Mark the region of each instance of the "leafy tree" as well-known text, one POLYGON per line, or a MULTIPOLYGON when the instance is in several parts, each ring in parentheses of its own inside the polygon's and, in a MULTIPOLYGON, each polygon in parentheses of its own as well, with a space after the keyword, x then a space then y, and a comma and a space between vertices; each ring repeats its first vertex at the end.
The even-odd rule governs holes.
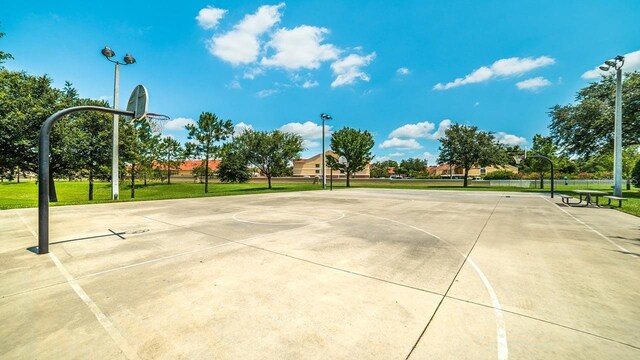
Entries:
POLYGON ((505 165, 508 161, 507 155, 502 146, 498 144, 492 134, 484 131, 479 131, 477 127, 457 124, 454 124, 445 131, 445 136, 440 139, 440 154, 438 160, 439 163, 449 163, 458 165, 463 167, 464 171, 464 187, 468 187, 468 173, 471 167, 476 166, 484 167, 491 165, 505 165))
MULTIPOLYGON (((545 137, 537 133, 533 138, 533 143, 531 151, 531 155, 536 154, 548 157, 553 162, 555 167, 556 161, 556 148, 551 137, 545 137)), ((544 189, 544 174, 551 168, 547 160, 539 158, 532 157, 527 159, 525 166, 527 166, 529 170, 539 174, 540 185, 540 189, 544 189)))
POLYGON ((400 173, 405 174, 411 177, 416 177, 422 174, 426 171, 427 165, 427 160, 420 159, 416 158, 409 158, 409 159, 401 161, 397 172, 400 173))
POLYGON ((392 168, 397 171, 398 167, 398 163, 393 160, 385 160, 387 161, 377 162, 371 164, 370 173, 370 177, 373 178, 387 177, 389 174, 389 169, 392 168))
MULTIPOLYGON (((551 136, 564 153, 585 158, 611 151, 613 147, 615 100, 615 91, 616 87, 614 75, 609 75, 596 82, 591 83, 576 94, 576 104, 562 105, 557 105, 551 108, 550 112, 551 120, 550 128, 551 136)), ((622 126, 623 146, 640 144, 640 72, 626 73, 622 88, 623 109, 622 114, 622 126)))
MULTIPOLYGON (((0 171, 5 172, 19 167, 25 171, 38 172, 38 141, 41 125, 48 117, 57 111, 77 103, 77 93, 68 82, 63 90, 56 89, 51 87, 52 80, 46 76, 33 76, 23 72, 10 71, 0 68, 0 149, 2 149, 0 156, 0 171)), ((50 201, 57 201, 54 180, 56 176, 63 176, 69 174, 69 166, 68 157, 62 156, 69 153, 66 149, 65 137, 68 132, 69 117, 59 120, 52 130, 50 138, 51 147, 50 168, 50 201)))
POLYGON ((639 151, 640 147, 636 145, 632 146, 628 146, 622 149, 622 172, 623 176, 627 179, 626 189, 630 191, 632 174, 634 169, 635 164, 640 160, 640 155, 639 151))
POLYGON ((268 179, 268 189, 272 188, 271 181, 272 177, 286 174, 289 163, 300 156, 301 151, 303 150, 302 139, 299 135, 276 130, 269 132, 248 130, 235 138, 234 142, 245 160, 250 164, 254 166, 262 172, 268 179))
POLYGON ((635 163, 635 165, 632 171, 631 177, 635 187, 640 187, 640 160, 635 163))
POLYGON ((154 133, 150 125, 147 121, 141 121, 130 125, 121 123, 121 140, 128 140, 120 144, 120 153, 122 161, 130 163, 129 173, 131 177, 131 198, 135 198, 135 187, 136 175, 142 175, 145 186, 153 166, 153 162, 158 156, 159 145, 161 140, 159 134, 154 133))
POLYGON ((188 124, 184 127, 188 130, 188 139, 196 139, 197 143, 192 147, 195 156, 204 156, 204 168, 208 171, 204 171, 205 177, 205 193, 208 193, 209 165, 209 159, 218 156, 222 146, 215 143, 225 140, 233 134, 233 126, 231 120, 221 120, 214 114, 207 112, 203 112, 200 116, 196 124, 188 124))
POLYGON ((337 159, 332 156, 327 156, 326 159, 328 166, 343 171, 347 177, 346 185, 350 188, 350 179, 351 175, 364 169, 375 156, 370 152, 374 145, 374 140, 372 135, 367 131, 362 131, 346 127, 333 133, 331 137, 330 147, 339 157, 343 156, 347 159, 347 164, 340 164, 337 159))
POLYGON ((165 137, 160 142, 158 150, 158 154, 161 160, 163 166, 167 172, 167 184, 170 184, 171 171, 178 168, 183 163, 186 156, 186 153, 178 141, 169 137, 165 137))
MULTIPOLYGON (((88 171, 89 188, 88 189, 88 200, 94 200, 94 180, 96 177, 104 179, 109 177, 111 155, 112 117, 105 113, 91 112, 81 112, 73 115, 70 121, 70 126, 66 128, 67 134, 66 139, 67 146, 62 156, 67 158, 70 170, 75 172, 88 171)), ((83 99, 77 102, 82 105, 109 106, 103 101, 83 99)))
POLYGON ((222 152, 222 159, 219 166, 218 173, 219 179, 224 183, 246 183, 251 177, 251 172, 248 166, 248 163, 241 150, 238 148, 237 143, 231 143, 225 145, 222 152))
MULTIPOLYGON (((13 59, 13 57, 10 53, 4 52, 0 50, 0 64, 1 64, 3 64, 5 61, 9 59, 13 59)), ((4 37, 5 35, 5 33, 4 32, 0 32, 0 38, 4 37)), ((0 68, 2 68, 2 66, 0 65, 0 68)))

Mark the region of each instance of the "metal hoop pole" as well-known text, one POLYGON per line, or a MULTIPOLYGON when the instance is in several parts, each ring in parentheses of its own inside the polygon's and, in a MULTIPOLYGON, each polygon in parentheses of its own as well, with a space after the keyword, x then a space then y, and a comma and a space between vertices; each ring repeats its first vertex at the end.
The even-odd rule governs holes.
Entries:
POLYGON ((50 132, 55 122, 64 116, 77 112, 86 111, 96 111, 124 115, 133 116, 135 112, 107 108, 96 106, 79 106, 65 109, 59 111, 50 116, 43 124, 41 128, 39 140, 38 193, 38 254, 45 254, 49 252, 49 202, 50 158, 50 132))

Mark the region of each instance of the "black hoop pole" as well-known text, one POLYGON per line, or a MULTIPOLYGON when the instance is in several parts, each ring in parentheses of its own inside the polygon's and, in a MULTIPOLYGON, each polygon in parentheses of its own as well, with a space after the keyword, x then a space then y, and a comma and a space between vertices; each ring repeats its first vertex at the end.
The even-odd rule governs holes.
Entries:
POLYGON ((38 254, 47 254, 49 250, 49 184, 50 176, 49 172, 50 168, 50 136, 51 130, 55 122, 64 116, 77 112, 86 111, 95 111, 121 115, 134 116, 135 112, 107 108, 96 106, 78 106, 61 110, 50 116, 43 124, 41 128, 39 140, 38 193, 38 254))

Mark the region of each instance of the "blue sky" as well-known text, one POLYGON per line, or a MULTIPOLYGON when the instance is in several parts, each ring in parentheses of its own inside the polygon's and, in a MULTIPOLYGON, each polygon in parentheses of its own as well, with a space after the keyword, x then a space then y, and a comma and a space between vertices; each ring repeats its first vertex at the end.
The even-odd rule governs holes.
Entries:
POLYGON ((434 164, 439 144, 438 138, 450 123, 469 124, 494 133, 502 143, 530 145, 534 133, 548 134, 548 107, 573 101, 576 91, 600 77, 595 68, 604 61, 617 55, 627 55, 625 70, 640 70, 640 1, 339 1, 335 0, 271 2, 255 1, 108 2, 3 0, 0 31, 7 33, 0 41, 0 48, 16 57, 4 66, 37 75, 49 74, 58 88, 70 80, 83 97, 113 99, 113 67, 99 52, 107 44, 120 60, 128 51, 138 62, 120 69, 120 104, 125 103, 136 84, 145 84, 150 94, 150 111, 169 115, 173 119, 163 133, 186 142, 183 125, 207 110, 239 126, 262 130, 280 129, 299 133, 305 140, 304 158, 321 152, 320 113, 328 113, 335 119, 327 123, 327 145, 330 132, 347 126, 369 131, 374 135, 376 160, 423 158, 434 164))

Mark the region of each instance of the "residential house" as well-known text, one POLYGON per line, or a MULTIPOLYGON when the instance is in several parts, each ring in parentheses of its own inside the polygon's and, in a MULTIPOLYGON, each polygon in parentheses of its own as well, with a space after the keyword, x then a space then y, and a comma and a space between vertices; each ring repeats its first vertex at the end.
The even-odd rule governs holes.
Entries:
MULTIPOLYGON (((308 159, 298 159, 293 162, 293 177, 318 177, 322 176, 322 154, 318 154, 308 159)), ((370 167, 368 164, 364 170, 358 172, 352 175, 352 178, 370 178, 370 167)), ((346 176, 343 171, 335 170, 333 172, 333 178, 345 178, 346 176)), ((331 156, 337 159, 339 156, 329 149, 325 155, 331 156)), ((326 165, 326 176, 330 178, 331 172, 331 168, 326 165)))
MULTIPOLYGON (((441 164, 436 166, 429 166, 428 170, 431 175, 439 176, 442 178, 449 178, 460 179, 464 178, 464 167, 457 165, 441 164)), ((472 178, 481 178, 490 173, 497 171, 508 171, 514 173, 518 173, 518 168, 508 164, 501 166, 491 166, 481 167, 475 166, 469 169, 468 176, 472 178)))

